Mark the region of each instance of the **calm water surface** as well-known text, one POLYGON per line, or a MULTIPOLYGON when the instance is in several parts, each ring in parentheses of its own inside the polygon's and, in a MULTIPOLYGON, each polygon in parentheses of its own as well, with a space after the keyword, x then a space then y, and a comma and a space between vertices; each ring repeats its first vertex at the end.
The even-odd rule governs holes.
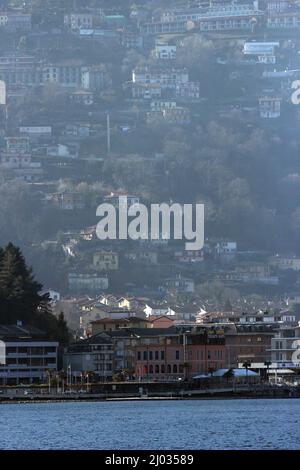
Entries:
POLYGON ((0 449, 134 449, 247 449, 300 449, 300 399, 268 399, 250 400, 218 400, 122 402, 88 402, 21 404, 0 404, 0 449))

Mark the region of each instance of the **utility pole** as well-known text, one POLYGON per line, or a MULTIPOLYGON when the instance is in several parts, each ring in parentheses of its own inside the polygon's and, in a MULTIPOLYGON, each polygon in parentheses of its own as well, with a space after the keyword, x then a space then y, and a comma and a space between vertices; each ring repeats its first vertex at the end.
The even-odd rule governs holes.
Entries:
POLYGON ((111 134, 110 119, 110 115, 108 111, 107 113, 107 155, 110 155, 111 149, 111 134))

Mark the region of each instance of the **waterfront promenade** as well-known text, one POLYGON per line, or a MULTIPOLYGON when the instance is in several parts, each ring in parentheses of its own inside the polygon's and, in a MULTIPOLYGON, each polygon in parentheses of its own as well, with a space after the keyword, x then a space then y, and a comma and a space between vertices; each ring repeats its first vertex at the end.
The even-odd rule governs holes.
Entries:
POLYGON ((163 384, 157 387, 158 384, 148 383, 139 383, 137 388, 135 384, 119 383, 115 384, 95 385, 93 390, 70 388, 64 391, 53 388, 41 387, 8 387, 0 389, 0 402, 47 401, 70 401, 77 400, 81 401, 114 400, 145 400, 196 399, 218 398, 222 399, 226 398, 230 399, 239 398, 300 398, 300 387, 279 386, 267 384, 265 385, 258 384, 252 385, 224 385, 205 388, 196 388, 182 387, 178 388, 163 384))

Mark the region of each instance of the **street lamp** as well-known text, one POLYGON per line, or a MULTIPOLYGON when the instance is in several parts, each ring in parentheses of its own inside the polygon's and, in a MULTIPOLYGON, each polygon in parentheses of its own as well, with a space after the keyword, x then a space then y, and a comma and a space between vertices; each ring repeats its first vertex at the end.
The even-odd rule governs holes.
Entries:
POLYGON ((190 330, 183 332, 183 353, 184 371, 184 380, 188 379, 187 378, 187 336, 186 336, 189 332, 190 334, 190 330))
POLYGON ((267 380, 269 380, 269 368, 272 363, 270 362, 272 361, 265 361, 264 364, 267 368, 267 380))
POLYGON ((70 388, 71 390, 72 386, 72 373, 71 364, 68 365, 67 381, 68 385, 70 388))
POLYGON ((47 371, 48 379, 48 390, 50 396, 51 393, 51 371, 49 370, 47 371))
POLYGON ((89 393, 89 374, 87 371, 86 375, 87 383, 87 393, 89 393))

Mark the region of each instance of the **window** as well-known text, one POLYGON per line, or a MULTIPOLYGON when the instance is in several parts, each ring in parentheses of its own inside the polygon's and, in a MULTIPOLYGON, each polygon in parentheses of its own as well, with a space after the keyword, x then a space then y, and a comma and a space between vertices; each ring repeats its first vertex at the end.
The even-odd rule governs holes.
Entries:
POLYGON ((161 360, 164 360, 165 356, 165 352, 163 349, 161 352, 161 360))
POLYGON ((178 369, 177 371, 177 366, 175 363, 173 366, 173 373, 177 373, 178 369))
POLYGON ((148 357, 147 352, 148 351, 144 351, 143 354, 143 360, 146 361, 147 359, 147 355, 148 357))
POLYGON ((165 365, 163 365, 165 364, 161 365, 161 373, 165 373, 165 365))
POLYGON ((149 374, 153 374, 153 366, 152 363, 149 367, 149 374))
POLYGON ((177 350, 175 352, 175 359, 178 360, 179 360, 180 356, 180 352, 181 351, 177 350))
POLYGON ((155 373, 158 374, 159 374, 159 365, 155 365, 155 373))
POLYGON ((141 360, 141 353, 142 352, 138 351, 137 356, 138 360, 141 360))
POLYGON ((153 360, 153 351, 149 351, 149 360, 153 360))
POLYGON ((159 360, 159 351, 155 351, 155 360, 159 360))
POLYGON ((171 372, 171 366, 169 363, 167 366, 167 373, 170 374, 171 372))

